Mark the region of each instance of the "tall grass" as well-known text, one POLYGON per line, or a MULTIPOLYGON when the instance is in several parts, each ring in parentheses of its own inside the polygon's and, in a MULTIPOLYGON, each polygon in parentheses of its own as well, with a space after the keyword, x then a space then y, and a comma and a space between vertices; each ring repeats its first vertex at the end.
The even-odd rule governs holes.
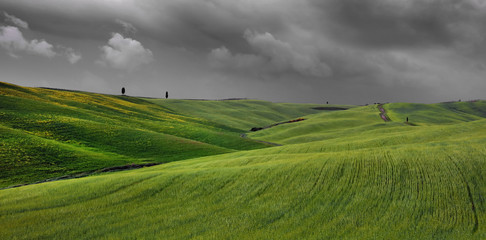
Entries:
MULTIPOLYGON (((281 125, 253 133, 249 137, 281 143, 285 146, 239 151, 235 149, 228 153, 194 158, 131 171, 99 174, 89 177, 0 190, 0 239, 187 239, 191 238, 204 239, 486 239, 486 233, 486 177, 486 119, 482 118, 483 102, 436 105, 392 104, 383 105, 392 121, 383 123, 375 106, 370 106, 335 112, 324 112, 305 116, 305 121, 281 125), (402 122, 403 116, 411 116, 412 126, 402 122)), ((16 129, 4 127, 0 129, 7 135, 17 136, 21 133, 46 141, 54 141, 16 129)), ((144 154, 136 149, 124 149, 134 155, 144 154)), ((217 123, 198 118, 201 123, 225 124, 223 120, 217 123)), ((107 143, 99 142, 100 147, 116 148, 107 143)), ((167 112, 177 115, 176 108, 166 108, 167 112)), ((232 115, 221 112, 213 115, 232 115)), ((192 118, 187 112, 182 117, 192 118)), ((232 128, 244 126, 236 123, 232 128)))

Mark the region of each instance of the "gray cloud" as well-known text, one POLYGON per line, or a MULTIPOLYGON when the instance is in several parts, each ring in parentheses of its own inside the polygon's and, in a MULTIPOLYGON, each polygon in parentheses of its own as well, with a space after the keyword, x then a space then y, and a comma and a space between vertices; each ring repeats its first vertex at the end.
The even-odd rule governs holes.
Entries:
POLYGON ((332 75, 332 69, 324 62, 320 60, 318 55, 313 51, 309 51, 305 52, 294 47, 288 43, 277 39, 271 34, 267 32, 261 33, 246 30, 244 34, 244 38, 255 53, 253 54, 246 54, 238 53, 234 55, 224 46, 212 50, 209 55, 209 59, 211 66, 218 68, 227 68, 235 70, 242 70, 245 72, 251 70, 257 73, 266 74, 280 74, 288 72, 294 72, 303 76, 310 77, 328 77, 332 75))
POLYGON ((81 53, 77 52, 72 48, 66 47, 58 46, 59 50, 60 48, 62 52, 62 56, 63 54, 69 62, 69 63, 74 64, 81 60, 82 58, 82 57, 81 53))
POLYGON ((114 68, 119 69, 125 69, 130 71, 138 69, 141 65, 149 63, 153 61, 153 54, 151 50, 145 48, 139 41, 129 38, 124 38, 120 33, 114 33, 111 38, 106 45, 101 47, 102 52, 101 59, 100 63, 105 64, 114 68))
POLYGON ((5 17, 7 21, 12 23, 18 27, 25 28, 23 29, 27 29, 29 28, 28 23, 14 16, 7 13, 8 12, 3 12, 5 17))
POLYGON ((313 0, 313 5, 321 9, 320 18, 326 31, 335 39, 366 47, 381 48, 403 48, 445 46, 450 46, 458 41, 471 40, 466 38, 463 27, 481 29, 481 24, 485 19, 485 6, 482 1, 470 0, 457 1, 453 0, 408 1, 398 0, 376 0, 370 1, 348 0, 333 0, 323 1, 313 0))
POLYGON ((221 46, 223 47, 213 49, 209 54, 208 58, 210 66, 216 69, 225 70, 247 71, 250 70, 261 70, 266 63, 267 65, 267 60, 260 56, 255 55, 251 54, 232 54, 225 46, 221 46))
POLYGON ((164 18, 155 22, 162 23, 169 32, 164 31, 160 32, 161 36, 170 44, 182 44, 191 46, 191 48, 205 50, 209 48, 214 48, 223 45, 231 49, 242 51, 248 50, 247 41, 241 37, 242 33, 247 29, 251 29, 259 32, 277 32, 281 31, 287 27, 285 20, 288 10, 286 6, 299 4, 288 1, 279 2, 277 1, 269 1, 265 3, 254 1, 238 1, 234 2, 221 0, 199 1, 184 0, 182 1, 174 1, 160 10, 167 15, 169 19, 167 22, 164 18))
POLYGON ((115 22, 122 26, 125 34, 128 35, 132 35, 136 33, 137 31, 137 30, 132 24, 119 19, 116 19, 115 22))

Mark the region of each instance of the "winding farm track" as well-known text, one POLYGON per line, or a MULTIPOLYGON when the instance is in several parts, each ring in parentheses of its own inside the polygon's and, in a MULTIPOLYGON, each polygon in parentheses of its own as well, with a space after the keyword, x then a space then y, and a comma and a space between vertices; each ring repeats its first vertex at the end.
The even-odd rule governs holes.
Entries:
POLYGON ((383 104, 378 104, 378 108, 380 112, 380 117, 386 122, 391 121, 389 117, 386 114, 386 112, 384 108, 383 109, 383 104))

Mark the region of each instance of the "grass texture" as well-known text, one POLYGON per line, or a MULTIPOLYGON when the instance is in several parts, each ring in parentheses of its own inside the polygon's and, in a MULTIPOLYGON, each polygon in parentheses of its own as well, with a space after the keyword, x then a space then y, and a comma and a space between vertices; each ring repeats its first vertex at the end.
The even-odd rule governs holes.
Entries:
POLYGON ((0 170, 0 187, 33 182, 40 180, 104 168, 134 163, 163 163, 171 161, 243 150, 255 149, 269 147, 264 144, 240 137, 241 130, 199 118, 185 116, 143 99, 126 96, 115 96, 71 91, 21 87, 5 83, 0 83, 0 170))
MULTIPOLYGON (((180 160, 152 167, 0 190, 0 239, 358 239, 486 239, 486 233, 486 147, 486 121, 484 117, 485 101, 435 104, 429 105, 400 103, 384 104, 391 121, 383 122, 376 106, 355 107, 344 111, 331 111, 309 112, 307 105, 301 110, 296 106, 280 117, 288 118, 302 112, 307 120, 277 126, 249 134, 248 138, 284 144, 278 147, 266 147, 246 139, 253 148, 240 149, 209 140, 198 145, 222 151, 212 154, 185 153, 186 145, 181 145, 181 154, 186 154, 180 160), (403 123, 408 115, 410 123, 403 123)), ((134 99, 153 109, 153 113, 215 128, 226 134, 235 133, 261 122, 250 119, 248 125, 238 120, 237 114, 228 106, 239 102, 217 102, 170 100, 172 101, 134 99), (216 103, 217 112, 211 113, 210 108, 199 112, 187 106, 193 104, 201 107, 216 103), (228 112, 222 110, 227 103, 228 112)), ((2 136, 9 136, 10 145, 33 154, 37 150, 19 146, 19 138, 28 141, 48 141, 44 144, 59 144, 73 151, 86 151, 85 155, 97 160, 116 158, 110 154, 132 159, 147 152, 132 148, 117 148, 102 141, 95 141, 99 147, 72 144, 70 135, 63 141, 39 135, 30 129, 16 128, 2 121, 2 136)), ((271 103, 242 100, 243 105, 265 105, 261 109, 271 109, 271 103)), ((82 117, 85 107, 73 107, 72 111, 81 119, 93 121, 82 117)), ((166 121, 148 120, 152 127, 163 129, 166 121)), ((38 91, 38 98, 47 99, 49 95, 37 89, 28 89, 38 91)), ((140 139, 153 141, 154 135, 143 135, 140 139)), ((123 120, 124 131, 134 123, 123 120)), ((183 138, 173 133, 171 143, 183 138)), ((10 115, 20 114, 20 109, 12 109, 10 115)), ((136 126, 145 126, 145 120, 140 120, 136 126)), ((117 99, 126 98, 114 96, 99 96, 117 99)), ((157 158, 155 153, 144 156, 157 158)), ((113 119, 124 115, 115 113, 113 119)), ((269 117, 269 121, 283 120, 269 117)), ((285 107, 281 103, 274 108, 285 107)), ((38 120, 30 115, 30 121, 38 120)), ((55 152, 51 156, 63 156, 55 152)))

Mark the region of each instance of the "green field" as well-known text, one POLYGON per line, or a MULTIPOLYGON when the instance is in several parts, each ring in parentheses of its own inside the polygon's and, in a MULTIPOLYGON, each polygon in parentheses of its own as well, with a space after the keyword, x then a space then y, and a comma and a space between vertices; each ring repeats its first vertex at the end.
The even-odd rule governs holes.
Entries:
POLYGON ((0 190, 0 239, 283 239, 486 239, 486 101, 427 104, 393 103, 383 105, 391 121, 385 122, 380 118, 377 106, 341 106, 350 109, 341 111, 314 110, 328 105, 280 104, 251 100, 210 101, 146 99, 78 92, 19 87, 8 84, 0 84, 0 161, 2 186, 34 182, 46 178, 132 163, 160 162, 165 164, 133 170, 96 174, 87 177, 50 182, 0 190), (307 119, 249 133, 249 128, 295 119, 299 117, 307 119), (282 144, 276 147, 260 141, 282 144), (241 138, 240 133, 248 133, 248 138, 241 138))
MULTIPOLYGON (((235 100, 217 101, 185 100, 159 99, 148 99, 148 100, 165 108, 172 109, 180 113, 205 119, 238 129, 245 132, 254 127, 260 127, 270 125, 276 122, 293 119, 299 117, 310 114, 321 112, 321 111, 313 109, 319 107, 333 107, 337 105, 298 104, 286 103, 273 103, 265 101, 253 100, 235 100)), ((352 108, 356 106, 347 105, 345 106, 339 105, 345 108, 352 108)))
MULTIPOLYGON (((225 125, 198 117, 188 116, 144 99, 122 96, 112 96, 90 93, 33 88, 25 88, 0 82, 0 156, 1 162, 0 187, 34 182, 66 175, 72 175, 104 168, 128 164, 159 163, 244 150, 263 148, 270 146, 240 137, 245 130, 225 125)), ((261 115, 262 123, 285 120, 300 116, 304 113, 319 112, 310 108, 301 110, 277 111, 263 105, 258 111, 269 114, 270 120, 261 115)), ((249 108, 259 103, 248 103, 249 108)))

